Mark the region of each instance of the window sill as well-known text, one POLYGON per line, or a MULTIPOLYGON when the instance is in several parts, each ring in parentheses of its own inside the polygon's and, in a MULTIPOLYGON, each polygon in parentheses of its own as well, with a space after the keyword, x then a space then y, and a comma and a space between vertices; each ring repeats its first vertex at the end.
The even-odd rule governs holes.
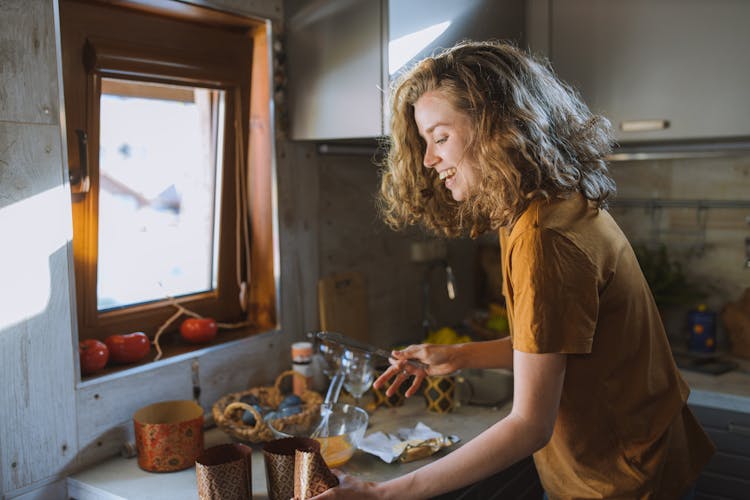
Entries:
POLYGON ((189 359, 198 357, 204 354, 229 348, 249 339, 261 335, 279 333, 281 328, 263 329, 255 324, 247 327, 234 330, 219 331, 218 335, 211 343, 198 345, 185 343, 181 340, 177 331, 163 334, 160 340, 160 346, 162 350, 162 358, 156 361, 153 360, 156 355, 156 351, 153 347, 147 356, 141 362, 123 365, 108 365, 102 370, 90 375, 82 377, 76 387, 83 388, 139 373, 145 372, 189 359))

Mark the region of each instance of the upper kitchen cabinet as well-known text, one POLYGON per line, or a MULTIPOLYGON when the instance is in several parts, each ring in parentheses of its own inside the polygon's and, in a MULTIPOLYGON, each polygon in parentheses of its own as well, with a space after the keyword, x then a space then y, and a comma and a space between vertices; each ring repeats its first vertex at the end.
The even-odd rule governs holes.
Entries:
POLYGON ((461 40, 509 39, 523 46, 524 0, 343 0, 288 0, 285 6, 287 15, 286 40, 288 68, 288 99, 290 122, 290 138, 297 140, 323 140, 371 138, 388 134, 387 114, 389 82, 412 63, 440 49, 449 47, 461 40))
POLYGON ((750 2, 743 0, 547 0, 549 9, 542 17, 548 17, 549 57, 559 76, 578 89, 591 108, 611 120, 618 142, 623 143, 685 140, 708 141, 750 136, 750 31, 747 26, 750 16, 750 2))

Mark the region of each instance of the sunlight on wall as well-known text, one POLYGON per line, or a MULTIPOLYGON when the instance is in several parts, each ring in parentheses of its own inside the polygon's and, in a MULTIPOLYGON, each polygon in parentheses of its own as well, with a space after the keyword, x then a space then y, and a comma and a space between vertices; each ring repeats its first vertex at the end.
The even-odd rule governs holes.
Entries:
POLYGON ((422 30, 400 37, 389 42, 388 54, 389 66, 389 74, 393 75, 395 73, 422 50, 447 30, 451 23, 450 21, 445 21, 431 26, 422 30))
POLYGON ((0 332, 14 324, 28 319, 42 312, 46 308, 51 296, 51 279, 49 257, 72 240, 72 222, 65 207, 70 203, 68 193, 63 186, 59 186, 6 206, 0 209, 0 234, 5 235, 0 252, 0 276, 2 280, 0 287, 0 332))

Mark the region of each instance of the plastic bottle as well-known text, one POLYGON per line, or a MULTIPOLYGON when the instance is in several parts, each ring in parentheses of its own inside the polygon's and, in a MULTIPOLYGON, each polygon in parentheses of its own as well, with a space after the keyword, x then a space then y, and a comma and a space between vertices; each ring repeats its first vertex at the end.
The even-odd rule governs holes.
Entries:
POLYGON ((304 391, 312 388, 312 358, 313 354, 312 343, 308 342, 298 342, 292 344, 291 348, 292 366, 294 371, 303 376, 293 376, 293 390, 294 394, 301 396, 304 391))

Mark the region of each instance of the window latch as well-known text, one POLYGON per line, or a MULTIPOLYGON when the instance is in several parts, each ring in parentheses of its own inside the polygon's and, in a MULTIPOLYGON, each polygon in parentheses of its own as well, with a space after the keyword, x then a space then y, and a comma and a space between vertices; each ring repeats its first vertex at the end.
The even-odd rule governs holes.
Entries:
POLYGON ((84 194, 88 192, 90 188, 90 182, 88 164, 88 141, 86 131, 77 128, 76 132, 78 144, 79 158, 79 167, 77 171, 70 171, 69 175, 69 179, 71 187, 71 192, 75 194, 84 194))

